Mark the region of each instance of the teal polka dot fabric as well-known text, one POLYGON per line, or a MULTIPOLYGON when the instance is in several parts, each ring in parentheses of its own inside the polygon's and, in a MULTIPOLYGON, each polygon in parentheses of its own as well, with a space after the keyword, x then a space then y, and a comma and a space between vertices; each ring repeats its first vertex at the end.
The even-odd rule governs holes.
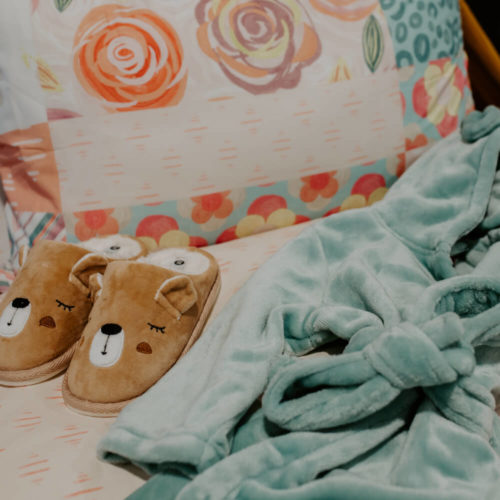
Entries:
POLYGON ((459 7, 458 0, 407 0, 403 1, 391 0, 380 0, 380 4, 385 14, 393 40, 396 62, 398 67, 413 65, 424 64, 431 60, 447 57, 455 57, 460 50, 463 42, 459 7))

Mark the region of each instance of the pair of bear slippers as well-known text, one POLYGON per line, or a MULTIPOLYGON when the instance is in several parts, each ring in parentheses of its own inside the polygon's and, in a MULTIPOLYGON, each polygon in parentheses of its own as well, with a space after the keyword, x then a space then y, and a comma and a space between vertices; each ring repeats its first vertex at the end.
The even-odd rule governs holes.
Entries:
POLYGON ((50 378, 67 369, 63 381, 62 392, 65 404, 77 412, 92 416, 115 416, 132 400, 143 393, 165 374, 190 348, 200 335, 220 290, 220 273, 216 259, 207 252, 194 248, 168 248, 149 253, 140 240, 123 234, 91 239, 79 245, 48 240, 40 241, 29 252, 22 250, 19 260, 21 268, 14 282, 0 302, 0 385, 12 386, 34 384, 50 378))

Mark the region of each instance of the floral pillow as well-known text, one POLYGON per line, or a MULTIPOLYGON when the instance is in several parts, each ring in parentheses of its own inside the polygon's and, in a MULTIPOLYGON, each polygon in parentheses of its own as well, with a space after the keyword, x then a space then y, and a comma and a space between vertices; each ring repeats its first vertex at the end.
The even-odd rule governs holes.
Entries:
POLYGON ((465 113, 472 108, 457 0, 90 0, 21 0, 0 3, 0 148, 0 172, 12 257, 21 244, 32 244, 39 238, 64 239, 75 242, 117 231, 141 237, 151 249, 173 245, 208 245, 371 204, 382 198, 390 185, 426 147, 457 129, 465 113))

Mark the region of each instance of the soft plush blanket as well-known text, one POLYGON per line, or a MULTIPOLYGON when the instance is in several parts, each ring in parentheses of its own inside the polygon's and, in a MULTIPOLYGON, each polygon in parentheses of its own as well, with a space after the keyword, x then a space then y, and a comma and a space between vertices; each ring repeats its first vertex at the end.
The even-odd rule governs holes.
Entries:
POLYGON ((491 390, 500 384, 495 345, 500 343, 500 174, 496 173, 500 143, 500 110, 490 107, 484 113, 474 112, 464 121, 461 136, 455 133, 429 151, 394 185, 384 200, 370 208, 342 213, 320 221, 273 256, 240 290, 193 347, 154 387, 125 409, 99 445, 99 456, 113 462, 131 461, 155 475, 133 498, 226 499, 398 499, 461 500, 500 497, 500 422, 491 390), (341 338, 347 344, 342 353, 305 355, 341 338))

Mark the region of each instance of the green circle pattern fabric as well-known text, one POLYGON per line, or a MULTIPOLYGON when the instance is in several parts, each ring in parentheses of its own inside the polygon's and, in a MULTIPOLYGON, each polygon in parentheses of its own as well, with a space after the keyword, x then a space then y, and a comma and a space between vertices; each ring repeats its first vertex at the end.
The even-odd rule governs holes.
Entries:
POLYGON ((380 4, 386 16, 393 40, 397 67, 401 67, 426 63, 430 60, 446 57, 452 57, 456 56, 463 43, 459 10, 457 0, 408 0, 401 2, 394 0, 380 0, 380 4))

